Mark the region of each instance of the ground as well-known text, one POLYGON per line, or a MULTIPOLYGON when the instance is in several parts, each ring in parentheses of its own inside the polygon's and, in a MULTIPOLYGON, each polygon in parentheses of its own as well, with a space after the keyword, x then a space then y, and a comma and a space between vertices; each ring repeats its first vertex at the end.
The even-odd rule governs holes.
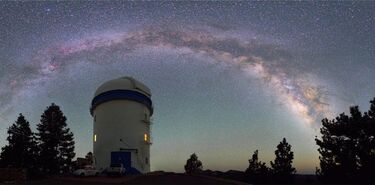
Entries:
POLYGON ((234 181, 217 178, 202 176, 188 175, 184 174, 168 173, 162 173, 158 174, 142 175, 135 176, 113 177, 86 177, 82 178, 78 177, 58 177, 50 178, 42 180, 35 181, 21 182, 16 182, 0 183, 0 185, 5 184, 43 185, 79 185, 97 185, 110 184, 143 185, 153 184, 168 185, 175 185, 204 184, 227 185, 245 185, 245 183, 234 181))

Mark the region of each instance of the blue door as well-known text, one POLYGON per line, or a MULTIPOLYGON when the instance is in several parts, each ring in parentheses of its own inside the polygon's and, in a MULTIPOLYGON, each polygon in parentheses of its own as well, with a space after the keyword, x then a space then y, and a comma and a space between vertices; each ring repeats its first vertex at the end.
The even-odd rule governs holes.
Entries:
POLYGON ((111 164, 118 163, 124 164, 123 165, 126 170, 127 170, 131 168, 131 154, 130 152, 126 152, 120 151, 122 152, 111 152, 111 164))

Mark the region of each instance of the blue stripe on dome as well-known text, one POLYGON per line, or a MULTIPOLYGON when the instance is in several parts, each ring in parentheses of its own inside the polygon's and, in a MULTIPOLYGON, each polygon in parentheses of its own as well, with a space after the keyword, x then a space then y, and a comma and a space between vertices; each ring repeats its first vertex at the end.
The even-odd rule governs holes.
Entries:
POLYGON ((92 114, 94 109, 99 105, 105 102, 111 101, 114 100, 131 100, 144 104, 150 111, 151 115, 153 114, 153 110, 152 103, 151 99, 145 95, 136 91, 128 90, 112 90, 100 94, 98 95, 92 100, 90 112, 92 114))

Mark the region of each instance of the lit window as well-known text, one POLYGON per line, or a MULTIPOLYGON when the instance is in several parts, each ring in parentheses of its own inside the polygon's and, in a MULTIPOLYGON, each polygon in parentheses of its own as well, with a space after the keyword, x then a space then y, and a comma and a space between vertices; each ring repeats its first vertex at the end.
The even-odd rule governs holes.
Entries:
POLYGON ((97 140, 97 136, 98 135, 94 134, 94 142, 98 141, 97 140))
POLYGON ((148 141, 148 136, 146 132, 144 135, 144 141, 148 141))

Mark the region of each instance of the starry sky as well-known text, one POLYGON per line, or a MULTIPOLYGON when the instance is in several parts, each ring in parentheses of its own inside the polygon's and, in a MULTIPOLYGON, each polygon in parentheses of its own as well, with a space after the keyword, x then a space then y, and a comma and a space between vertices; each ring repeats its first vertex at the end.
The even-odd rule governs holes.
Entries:
POLYGON ((92 119, 89 113, 90 104, 97 87, 105 81, 123 76, 131 76, 143 82, 151 88, 155 111, 153 118, 151 157, 151 169, 182 172, 184 163, 191 153, 196 152, 205 169, 220 170, 245 170, 254 150, 259 149, 259 159, 267 163, 274 159, 275 146, 285 137, 292 146, 295 156, 294 165, 300 173, 313 173, 319 164, 317 148, 314 141, 315 136, 319 136, 320 120, 325 117, 332 118, 343 111, 348 112, 348 106, 357 105, 364 111, 368 110, 368 101, 375 96, 375 3, 370 1, 352 2, 255 2, 249 1, 203 2, 158 2, 95 1, 65 2, 0 2, 0 147, 6 144, 6 129, 16 120, 18 113, 23 113, 30 122, 34 131, 42 113, 53 101, 60 106, 68 119, 68 124, 75 136, 77 157, 81 157, 92 150, 92 119))

